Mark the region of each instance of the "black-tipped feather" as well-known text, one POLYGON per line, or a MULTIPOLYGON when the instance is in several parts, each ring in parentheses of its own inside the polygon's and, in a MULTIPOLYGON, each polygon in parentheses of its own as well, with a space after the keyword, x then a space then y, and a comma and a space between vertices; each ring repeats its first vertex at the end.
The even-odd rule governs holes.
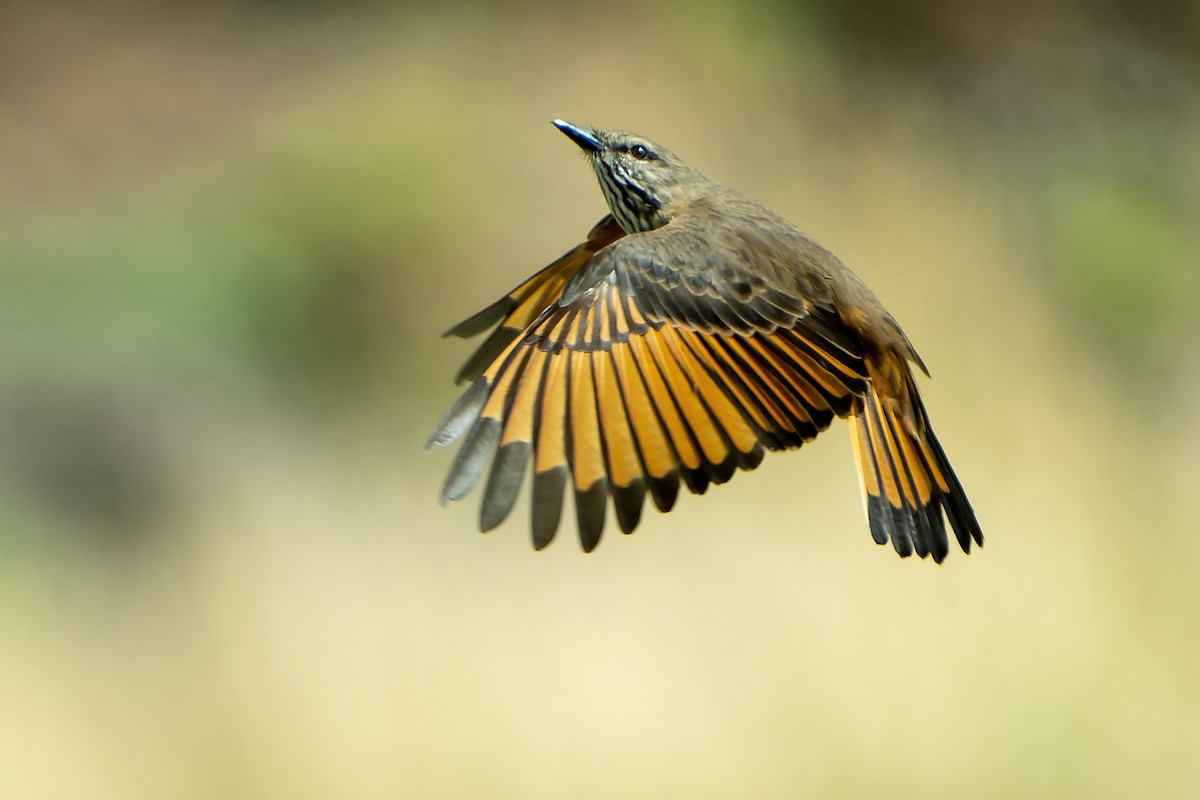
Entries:
MULTIPOLYGON (((891 484, 895 485, 900 503, 905 503, 901 477, 897 472, 890 453, 880 414, 873 396, 869 396, 865 401, 864 423, 866 424, 869 437, 874 443, 871 449, 871 456, 882 487, 891 484)), ((908 511, 904 506, 897 507, 890 499, 883 497, 881 525, 891 539, 894 548, 901 557, 908 557, 914 552, 914 527, 908 511)))
POLYGON ((569 473, 564 465, 549 470, 535 473, 533 480, 531 514, 532 543, 536 550, 540 550, 547 546, 554 538, 560 522, 565 488, 569 473))
POLYGON ((936 500, 923 508, 924 514, 928 528, 931 542, 930 550, 935 562, 941 563, 949 552, 949 544, 943 520, 941 504, 936 500))
POLYGON ((876 544, 883 545, 889 541, 888 527, 887 522, 890 518, 887 501, 879 495, 870 495, 867 499, 867 508, 869 525, 872 537, 876 544))
POLYGON ((901 556, 913 551, 922 557, 930 556, 940 564, 948 554, 949 544, 943 512, 951 525, 961 548, 969 554, 971 542, 982 543, 982 533, 957 479, 928 423, 927 415, 914 388, 911 396, 920 442, 889 414, 882 413, 872 397, 866 398, 859 423, 869 441, 860 450, 860 468, 872 478, 865 480, 865 485, 879 487, 879 494, 868 494, 867 509, 873 539, 879 544, 890 539, 901 556), (901 506, 897 507, 887 500, 885 488, 889 474, 899 490, 901 506), (929 479, 929 502, 921 502, 919 477, 929 479), (950 491, 939 488, 939 480, 945 481, 950 491), (911 448, 904 446, 904 440, 913 444, 911 448))
POLYGON ((518 304, 512 297, 506 296, 457 324, 442 334, 446 337, 470 338, 484 332, 499 322, 513 310, 518 304))
POLYGON ((922 448, 921 455, 927 469, 933 474, 943 475, 949 491, 944 492, 938 491, 942 506, 954 532, 960 548, 966 553, 970 553, 972 540, 978 547, 983 545, 984 537, 974 512, 963 488, 929 422, 928 413, 921 398, 914 388, 912 394, 918 423, 925 431, 929 451, 933 456, 933 463, 929 463, 928 457, 922 448))
POLYGON ((448 446, 460 438, 475 423, 488 397, 489 385, 487 380, 481 377, 477 379, 467 391, 463 393, 449 410, 444 414, 425 445, 427 450, 434 446, 448 446))
POLYGON ((517 497, 531 453, 532 447, 529 442, 519 441, 501 445, 496 453, 485 490, 481 506, 480 527, 483 532, 489 531, 501 524, 511 511, 517 497))
POLYGON ((672 509, 678 497, 679 485, 679 475, 677 471, 673 471, 661 478, 656 478, 650 475, 647 480, 649 491, 657 509, 661 512, 666 513, 672 509))
POLYGON ((943 506, 962 551, 969 553, 972 541, 981 547, 983 543, 983 534, 963 488, 950 466, 947 458, 940 444, 930 430, 929 435, 930 444, 949 487, 949 492, 942 493, 943 506))
POLYGON ((620 528, 624 534, 632 533, 639 523, 643 508, 646 491, 646 484, 642 478, 638 478, 630 486, 612 486, 614 508, 620 528))
POLYGON ((459 500, 468 493, 478 480, 484 470, 501 434, 501 426, 499 420, 485 418, 478 421, 457 453, 442 490, 442 503, 459 500))
MULTIPOLYGON (((915 497, 915 505, 910 505, 909 499, 905 500, 904 514, 917 554, 924 559, 931 551, 936 553, 937 546, 933 539, 933 533, 930 528, 924 506, 920 505, 920 497, 915 497)), ((892 468, 899 482, 902 497, 906 497, 905 486, 911 487, 915 496, 917 483, 911 467, 905 459, 897 463, 891 458, 892 448, 887 450, 892 468)), ((891 415, 882 415, 883 424, 887 426, 887 431, 893 441, 899 443, 902 434, 891 415)), ((897 444, 897 452, 902 452, 901 445, 897 444)), ((930 504, 935 501, 931 497, 930 504)), ((939 556, 936 561, 941 562, 939 556)))
POLYGON ((599 480, 583 491, 575 490, 575 504, 580 542, 584 552, 590 552, 598 545, 604 527, 607 489, 606 481, 599 480))
POLYGON ((911 533, 911 529, 903 510, 887 504, 889 524, 888 529, 895 550, 900 557, 905 558, 912 555, 914 548, 911 533))

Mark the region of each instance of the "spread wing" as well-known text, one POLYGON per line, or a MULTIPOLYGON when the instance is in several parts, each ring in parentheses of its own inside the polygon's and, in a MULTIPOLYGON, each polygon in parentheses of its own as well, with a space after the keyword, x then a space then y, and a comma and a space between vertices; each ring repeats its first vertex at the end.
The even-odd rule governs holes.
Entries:
POLYGON ((798 447, 828 427, 834 417, 849 415, 868 378, 861 346, 828 306, 767 281, 737 246, 696 248, 697 237, 709 234, 674 222, 657 230, 616 239, 579 261, 573 274, 556 270, 541 286, 528 283, 488 311, 452 331, 476 333, 492 321, 505 320, 484 346, 486 366, 462 371, 475 381, 438 424, 429 444, 446 445, 465 438, 443 487, 442 501, 461 499, 490 467, 483 498, 480 527, 486 532, 503 521, 510 511, 531 461, 533 470, 532 530, 535 547, 548 545, 558 529, 565 487, 572 486, 582 548, 590 551, 599 541, 610 495, 621 529, 628 534, 638 525, 647 492, 661 512, 673 507, 681 483, 695 494, 759 463, 764 451, 798 447), (532 305, 551 294, 557 295, 533 316, 532 305))
POLYGON ((494 303, 448 330, 444 335, 469 338, 485 331, 497 323, 501 323, 462 367, 456 376, 456 383, 473 380, 479 376, 489 364, 549 306, 557 301, 570 279, 600 250, 626 234, 611 215, 607 215, 592 228, 585 241, 533 276, 494 303))

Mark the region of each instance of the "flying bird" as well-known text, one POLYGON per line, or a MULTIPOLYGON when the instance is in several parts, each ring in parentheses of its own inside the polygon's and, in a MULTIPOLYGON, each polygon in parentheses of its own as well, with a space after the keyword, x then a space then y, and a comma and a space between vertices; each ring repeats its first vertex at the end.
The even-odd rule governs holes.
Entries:
POLYGON ((456 376, 471 385, 441 419, 426 447, 462 441, 441 492, 442 503, 463 498, 487 472, 479 528, 491 531, 508 516, 532 463, 532 539, 537 550, 551 543, 560 524, 565 490, 571 488, 581 547, 590 552, 600 541, 610 497, 619 529, 628 534, 639 525, 647 493, 661 513, 673 508, 681 485, 697 495, 760 463, 765 450, 798 449, 840 417, 847 418, 871 536, 906 557, 914 553, 940 563, 948 553, 947 519, 963 552, 984 539, 971 505, 932 428, 911 367, 929 373, 899 324, 863 282, 839 259, 780 216, 740 193, 709 179, 665 147, 631 132, 597 130, 555 119, 554 124, 583 150, 597 177, 609 210, 583 241, 491 305, 446 332, 466 339, 493 329, 456 376))

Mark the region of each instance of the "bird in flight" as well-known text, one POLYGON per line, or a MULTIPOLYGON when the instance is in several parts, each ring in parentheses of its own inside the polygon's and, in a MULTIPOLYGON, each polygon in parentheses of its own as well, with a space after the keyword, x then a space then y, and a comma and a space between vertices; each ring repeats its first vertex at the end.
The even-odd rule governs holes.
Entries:
POLYGON ((486 473, 480 530, 492 530, 508 516, 532 463, 531 537, 537 550, 549 545, 559 528, 565 490, 571 488, 581 546, 589 553, 600 541, 610 497, 619 529, 628 534, 639 525, 647 493, 661 513, 673 508, 681 485, 697 495, 760 463, 765 450, 797 449, 841 417, 847 419, 872 539, 906 557, 914 553, 940 563, 948 553, 947 519, 963 552, 984 541, 974 512, 932 428, 911 367, 929 373, 898 323, 862 281, 835 256, 774 212, 699 173, 667 148, 631 132, 601 131, 555 119, 554 124, 583 150, 597 177, 609 211, 578 245, 491 305, 455 326, 445 334, 467 338, 494 329, 458 372, 457 381, 471 384, 438 424, 426 447, 462 441, 441 492, 442 503, 463 498, 486 473))

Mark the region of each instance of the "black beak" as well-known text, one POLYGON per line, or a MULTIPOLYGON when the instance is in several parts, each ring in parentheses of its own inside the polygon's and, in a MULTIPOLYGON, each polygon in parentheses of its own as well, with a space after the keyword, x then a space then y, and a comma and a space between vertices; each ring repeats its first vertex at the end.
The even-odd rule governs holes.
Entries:
POLYGON ((584 150, 592 153, 599 152, 604 149, 604 145, 597 137, 595 132, 587 128, 564 121, 560 119, 555 119, 553 124, 579 146, 584 150))

